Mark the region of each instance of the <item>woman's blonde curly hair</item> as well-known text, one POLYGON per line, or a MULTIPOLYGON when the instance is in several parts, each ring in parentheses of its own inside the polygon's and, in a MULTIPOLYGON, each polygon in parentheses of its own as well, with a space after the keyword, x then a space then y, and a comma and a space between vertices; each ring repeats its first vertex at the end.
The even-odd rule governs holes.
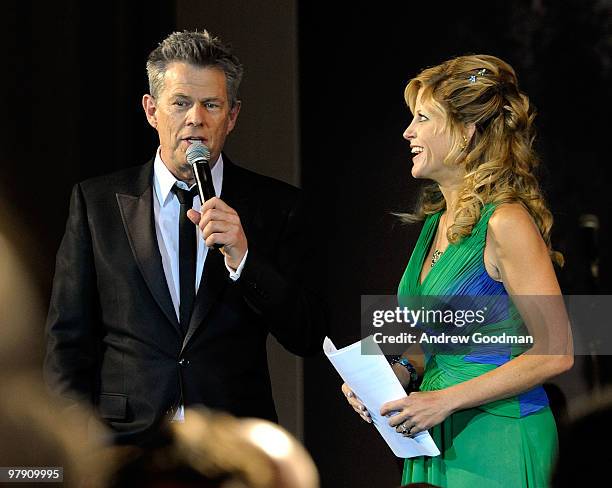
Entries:
MULTIPOLYGON (((535 112, 526 95, 519 90, 516 74, 511 66, 497 57, 486 55, 469 55, 455 58, 424 70, 407 84, 404 97, 413 114, 418 93, 422 90, 421 99, 445 116, 447 129, 451 136, 451 148, 445 160, 447 165, 462 165, 465 169, 463 187, 460 192, 453 225, 447 231, 448 242, 454 243, 469 235, 480 217, 483 206, 488 203, 520 203, 528 210, 539 229, 554 262, 563 266, 563 256, 551 248, 550 235, 553 219, 544 199, 534 172, 540 162, 533 149, 535 112), (466 146, 464 141, 465 125, 474 123, 476 130, 466 146)), ((416 222, 445 208, 445 201, 438 185, 434 184, 424 188, 415 213, 401 215, 405 221, 416 222)))

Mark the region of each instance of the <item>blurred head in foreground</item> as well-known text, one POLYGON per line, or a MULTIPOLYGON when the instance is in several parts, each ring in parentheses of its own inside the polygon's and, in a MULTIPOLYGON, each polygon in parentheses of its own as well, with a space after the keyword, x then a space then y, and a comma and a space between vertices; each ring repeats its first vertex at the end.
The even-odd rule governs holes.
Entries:
POLYGON ((45 467, 47 477, 51 467, 63 467, 63 486, 86 486, 90 488, 105 486, 107 467, 96 445, 90 439, 103 439, 105 430, 93 419, 88 409, 75 406, 67 413, 61 401, 48 395, 42 381, 40 369, 42 358, 41 332, 43 328, 43 309, 35 281, 27 266, 34 257, 28 253, 27 236, 3 203, 0 207, 0 383, 0 464, 4 466, 45 467))
POLYGON ((0 368, 0 375, 12 376, 14 371, 23 371, 27 369, 40 369, 40 364, 42 360, 42 346, 40 337, 44 322, 41 301, 33 278, 25 263, 25 256, 18 251, 18 239, 19 229, 0 211, 0 368))
POLYGON ((308 453, 294 437, 278 425, 259 419, 238 419, 228 414, 215 412, 203 408, 186 410, 186 423, 170 423, 156 445, 145 449, 135 448, 117 448, 118 457, 123 457, 123 464, 118 470, 110 486, 153 487, 157 488, 176 487, 257 488, 316 488, 320 485, 316 468, 308 453))
POLYGON ((104 428, 94 420, 90 412, 83 408, 73 406, 68 412, 59 401, 47 395, 39 378, 32 374, 22 373, 2 380, 2 393, 0 399, 0 460, 3 466, 44 467, 47 471, 54 467, 63 467, 63 479, 62 486, 96 488, 106 486, 107 476, 111 469, 112 458, 103 455, 100 444, 95 443, 93 439, 104 439, 104 428))

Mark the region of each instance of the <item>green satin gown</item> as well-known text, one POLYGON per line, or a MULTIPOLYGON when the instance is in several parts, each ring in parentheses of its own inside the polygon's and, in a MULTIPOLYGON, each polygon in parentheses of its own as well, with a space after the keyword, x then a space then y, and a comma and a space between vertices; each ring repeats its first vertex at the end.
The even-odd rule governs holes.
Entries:
MULTIPOLYGON (((454 413, 441 424, 433 427, 430 432, 441 452, 437 457, 423 456, 405 460, 402 483, 427 482, 438 486, 452 488, 547 487, 557 448, 557 429, 543 388, 539 386, 518 395, 454 413)), ((475 225, 471 234, 456 244, 450 244, 420 284, 420 273, 436 232, 441 212, 427 218, 398 289, 399 304, 406 304, 418 296, 461 296, 508 297, 503 284, 490 278, 485 269, 483 258, 488 221, 495 208, 492 203, 483 208, 479 222, 475 225)), ((524 351, 514 346, 501 346, 493 352, 462 351, 444 354, 427 344, 424 348, 425 356, 425 371, 420 391, 438 390, 474 378, 503 364, 524 351)), ((525 326, 510 300, 506 317, 483 325, 478 332, 493 335, 508 332, 516 333, 525 326)))

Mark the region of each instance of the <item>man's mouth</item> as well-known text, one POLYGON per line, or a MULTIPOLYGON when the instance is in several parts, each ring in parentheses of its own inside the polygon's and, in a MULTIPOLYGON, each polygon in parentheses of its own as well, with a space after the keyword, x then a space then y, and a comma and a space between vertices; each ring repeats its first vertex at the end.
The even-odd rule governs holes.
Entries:
POLYGON ((202 137, 194 136, 190 137, 184 138, 182 139, 187 142, 189 144, 191 144, 195 142, 199 142, 205 144, 206 144, 206 140, 202 137))

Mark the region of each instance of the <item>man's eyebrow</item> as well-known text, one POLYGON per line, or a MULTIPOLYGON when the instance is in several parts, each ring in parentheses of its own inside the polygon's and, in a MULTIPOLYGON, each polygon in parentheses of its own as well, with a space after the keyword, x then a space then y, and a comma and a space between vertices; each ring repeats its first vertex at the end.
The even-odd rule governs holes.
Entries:
MULTIPOLYGON (((206 97, 199 100, 200 103, 214 102, 223 103, 224 99, 221 97, 216 96, 212 96, 210 97, 206 97)), ((172 93, 169 97, 176 98, 184 98, 189 100, 193 100, 193 98, 189 95, 182 93, 184 92, 177 91, 179 92, 172 93)))

